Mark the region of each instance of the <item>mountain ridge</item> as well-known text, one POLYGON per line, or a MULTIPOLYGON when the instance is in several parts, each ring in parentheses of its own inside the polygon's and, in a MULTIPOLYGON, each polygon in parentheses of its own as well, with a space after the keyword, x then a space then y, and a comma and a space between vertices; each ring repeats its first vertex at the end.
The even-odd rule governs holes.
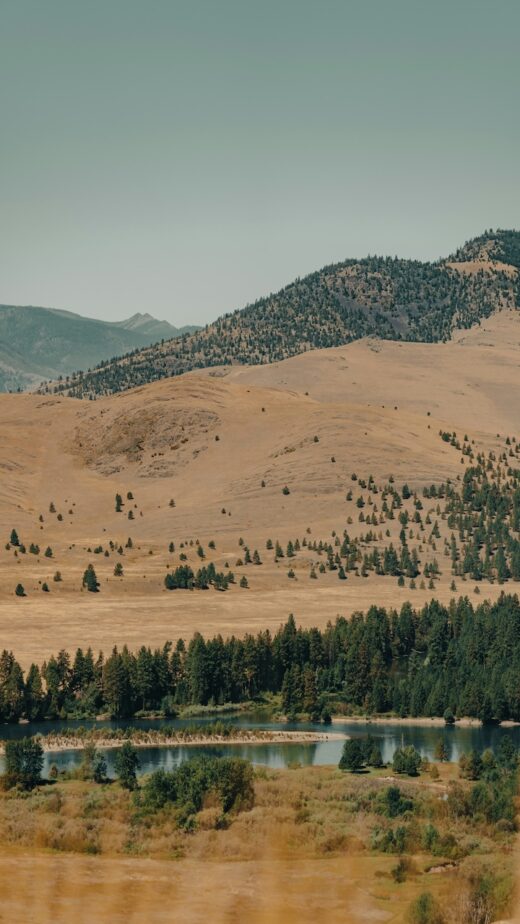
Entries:
POLYGON ((163 339, 177 337, 196 328, 176 328, 165 321, 158 321, 150 315, 136 315, 120 322, 110 322, 86 317, 66 310, 36 306, 15 306, 1 304, 0 309, 0 391, 13 391, 38 385, 45 379, 59 379, 67 376, 80 366, 87 369, 112 356, 142 348, 163 339))
POLYGON ((58 392, 81 398, 113 394, 173 375, 207 367, 272 363, 315 349, 341 346, 367 336, 388 340, 435 342, 450 340, 454 330, 468 328, 500 310, 520 308, 520 231, 491 230, 467 242, 449 257, 433 262, 424 262, 393 257, 366 257, 328 265, 243 308, 225 315, 193 334, 105 362, 89 373, 76 373, 68 383, 46 385, 41 392, 58 392))

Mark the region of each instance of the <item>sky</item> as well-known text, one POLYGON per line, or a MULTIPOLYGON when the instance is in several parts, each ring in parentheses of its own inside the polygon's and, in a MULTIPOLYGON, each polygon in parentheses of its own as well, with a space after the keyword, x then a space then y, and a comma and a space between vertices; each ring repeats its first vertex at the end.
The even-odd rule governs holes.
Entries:
POLYGON ((435 260, 488 228, 520 228, 520 119, 518 115, 520 3, 516 0, 356 0, 44 0, 0 0, 0 303, 52 306, 107 320, 120 320, 140 310, 175 324, 206 323, 331 262, 378 253, 435 260))

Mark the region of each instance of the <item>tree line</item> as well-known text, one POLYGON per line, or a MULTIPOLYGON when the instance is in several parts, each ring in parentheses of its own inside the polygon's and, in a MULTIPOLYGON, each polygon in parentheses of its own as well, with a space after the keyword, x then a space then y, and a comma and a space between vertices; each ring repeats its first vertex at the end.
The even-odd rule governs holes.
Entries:
POLYGON ((348 619, 341 617, 323 630, 298 628, 293 616, 273 635, 267 630, 241 638, 216 636, 206 639, 197 632, 189 642, 166 643, 162 648, 141 647, 137 652, 116 648, 106 657, 78 648, 73 657, 63 650, 40 665, 32 664, 25 675, 12 652, 4 650, 0 656, 0 722, 37 721, 47 717, 87 716, 106 712, 115 717, 129 717, 141 711, 161 710, 166 715, 187 704, 206 705, 247 702, 264 694, 280 694, 284 711, 292 717, 303 713, 318 719, 336 708, 343 712, 394 713, 403 716, 470 716, 485 721, 520 720, 520 603, 517 596, 502 594, 496 603, 484 602, 476 607, 464 596, 446 606, 435 600, 417 610, 408 602, 396 611, 374 606, 348 619))

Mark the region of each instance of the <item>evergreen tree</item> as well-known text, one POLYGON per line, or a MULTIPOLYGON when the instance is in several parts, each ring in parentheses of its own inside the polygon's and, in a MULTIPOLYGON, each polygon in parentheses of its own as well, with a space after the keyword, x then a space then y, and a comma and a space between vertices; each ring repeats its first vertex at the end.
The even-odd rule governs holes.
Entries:
POLYGON ((345 741, 339 764, 339 768, 351 772, 358 772, 363 768, 365 761, 362 747, 357 738, 350 738, 345 741))
POLYGON ((83 578, 82 585, 90 592, 99 592, 99 584, 93 565, 90 563, 84 573, 83 578))
POLYGON ((17 785, 27 790, 33 789, 41 780, 41 772, 43 768, 43 749, 40 743, 33 738, 9 739, 5 745, 5 779, 8 786, 13 786, 17 785))
POLYGON ((137 788, 137 771, 140 765, 136 748, 130 741, 126 741, 116 752, 114 760, 114 766, 120 782, 123 788, 133 791, 137 788))
POLYGON ((40 671, 37 665, 31 664, 26 679, 24 693, 24 713, 27 719, 32 722, 40 721, 44 718, 46 699, 44 694, 42 680, 40 671))

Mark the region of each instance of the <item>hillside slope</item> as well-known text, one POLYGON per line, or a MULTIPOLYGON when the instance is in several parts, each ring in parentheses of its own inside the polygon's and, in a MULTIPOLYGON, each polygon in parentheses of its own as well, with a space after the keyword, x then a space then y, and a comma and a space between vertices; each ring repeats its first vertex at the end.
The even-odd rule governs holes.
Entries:
MULTIPOLYGON (((520 414, 520 313, 501 312, 449 343, 428 345, 365 340, 336 349, 310 352, 274 365, 232 370, 225 367, 168 379, 91 403, 31 394, 0 396, 0 521, 5 525, 0 550, 0 632, 25 660, 45 657, 58 646, 157 643, 196 631, 234 633, 277 627, 292 611, 303 624, 319 624, 375 603, 394 607, 411 598, 418 605, 433 596, 422 574, 413 592, 394 577, 350 572, 346 581, 327 569, 309 581, 310 571, 327 557, 306 547, 309 542, 333 543, 347 530, 366 555, 391 543, 399 549, 401 521, 380 516, 391 474, 400 491, 405 482, 422 497, 423 488, 450 479, 456 486, 468 463, 463 451, 439 433, 452 433, 473 452, 511 453, 520 414), (168 592, 163 584, 166 573, 186 563, 195 570, 201 566, 197 540, 217 570, 233 570, 236 580, 224 594, 210 590, 168 592), (98 595, 82 591, 82 574, 92 562, 101 585, 98 595), (294 558, 277 558, 267 541, 299 544, 294 558), (5 547, 13 527, 26 547, 24 555, 5 547), (246 548, 258 550, 262 565, 242 564, 246 548), (365 485, 372 474, 378 492, 370 499, 365 485), (377 509, 377 526, 367 525, 366 515, 377 509), (19 581, 28 595, 20 600, 13 591, 19 581), (116 513, 115 494, 121 494, 122 510, 116 513), (123 565, 123 576, 113 575, 117 562, 123 565), (244 575, 249 587, 239 587, 244 575)), ((435 597, 447 601, 453 596, 450 562, 443 556, 452 530, 437 511, 439 503, 422 499, 425 531, 409 542, 417 547, 422 569, 437 556, 442 571, 435 579, 435 597), (441 538, 433 540, 430 531, 438 518, 441 538)), ((482 597, 498 597, 504 585, 483 580, 482 597)), ((414 495, 404 503, 414 530, 414 495)), ((473 593, 473 585, 457 580, 458 592, 473 593)))
POLYGON ((78 368, 87 370, 103 360, 124 352, 136 350, 165 338, 177 337, 195 328, 178 329, 166 322, 156 320, 149 315, 137 314, 126 321, 111 323, 83 317, 66 311, 30 306, 24 307, 0 305, 0 392, 34 386, 43 380, 68 375, 78 368))
POLYGON ((108 362, 89 374, 75 375, 72 382, 50 386, 49 391, 66 393, 76 397, 93 397, 110 394, 198 368, 237 364, 252 365, 276 362, 312 350, 339 346, 367 336, 393 340, 435 342, 448 341, 456 329, 466 329, 499 310, 520 307, 520 231, 488 232, 470 242, 446 260, 430 263, 392 258, 371 257, 361 260, 352 260, 326 267, 243 309, 224 316, 191 336, 163 344, 108 362))

